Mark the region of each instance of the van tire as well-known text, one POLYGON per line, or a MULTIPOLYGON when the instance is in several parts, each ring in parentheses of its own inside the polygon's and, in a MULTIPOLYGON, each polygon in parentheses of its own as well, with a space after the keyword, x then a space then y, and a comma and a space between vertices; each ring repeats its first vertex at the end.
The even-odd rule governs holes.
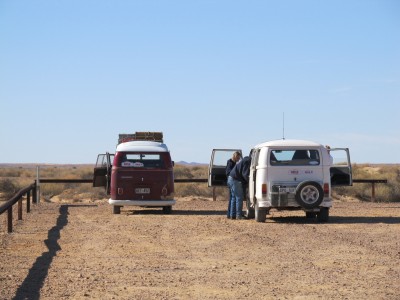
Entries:
POLYGON ((264 222, 266 221, 267 209, 265 208, 260 208, 258 207, 258 203, 256 203, 255 208, 255 220, 258 222, 264 222))
POLYGON ((172 212, 172 206, 164 206, 163 209, 163 213, 166 214, 171 214, 172 212))
POLYGON ((246 218, 249 219, 254 219, 255 217, 255 209, 251 207, 250 199, 248 197, 246 200, 246 218))
POLYGON ((324 193, 323 195, 323 190, 320 184, 316 182, 311 181, 307 181, 302 183, 297 187, 296 192, 295 199, 298 204, 302 207, 306 209, 310 209, 318 207, 321 203, 323 199, 324 193))
POLYGON ((319 213, 317 213, 317 218, 318 222, 328 222, 329 220, 329 208, 323 207, 322 206, 319 213))
POLYGON ((113 214, 120 214, 120 210, 121 206, 113 205, 113 214))

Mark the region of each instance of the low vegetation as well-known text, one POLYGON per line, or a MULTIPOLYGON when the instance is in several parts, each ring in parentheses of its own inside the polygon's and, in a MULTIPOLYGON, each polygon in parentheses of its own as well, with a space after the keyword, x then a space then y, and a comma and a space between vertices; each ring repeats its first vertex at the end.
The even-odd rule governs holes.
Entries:
MULTIPOLYGON (((353 178, 358 179, 387 179, 387 184, 383 184, 381 183, 375 184, 375 202, 400 202, 400 165, 396 164, 388 165, 366 164, 353 164, 353 178)), ((340 197, 341 196, 349 196, 364 201, 371 201, 371 183, 354 183, 352 187, 339 187, 334 189, 334 196, 340 197)))
MULTIPOLYGON (((375 184, 375 201, 380 202, 400 202, 400 165, 383 165, 355 164, 353 167, 353 178, 362 179, 388 179, 388 184, 375 184)), ((93 188, 91 184, 69 183, 47 183, 41 185, 41 193, 43 198, 48 200, 57 196, 60 200, 80 201, 82 199, 98 200, 108 198, 103 188, 93 188)), ((2 165, 0 168, 0 199, 7 200, 17 191, 33 182, 36 177, 36 166, 32 165, 2 165)), ((40 178, 92 179, 93 175, 93 165, 45 165, 40 167, 40 178)), ((335 188, 333 193, 334 197, 339 199, 354 198, 364 201, 371 201, 371 184, 367 183, 356 183, 351 187, 345 187, 335 188)), ((175 193, 177 197, 197 197, 211 198, 213 195, 213 189, 208 187, 206 183, 176 183, 175 188, 175 193)), ((207 166, 199 166, 181 165, 177 164, 174 169, 175 178, 189 179, 198 178, 207 178, 207 166)), ((214 193, 218 200, 223 200, 228 198, 227 188, 217 188, 214 193)))

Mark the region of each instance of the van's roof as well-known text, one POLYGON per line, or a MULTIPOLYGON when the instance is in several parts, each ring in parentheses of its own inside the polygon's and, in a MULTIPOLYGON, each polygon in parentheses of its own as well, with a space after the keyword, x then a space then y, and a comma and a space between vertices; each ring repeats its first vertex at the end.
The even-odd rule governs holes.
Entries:
POLYGON ((282 139, 280 140, 275 140, 262 143, 255 146, 254 148, 269 147, 293 147, 291 146, 298 147, 322 147, 324 146, 320 144, 315 142, 304 140, 286 139, 282 139))
POLYGON ((119 144, 116 149, 117 152, 131 152, 129 151, 136 152, 168 152, 168 149, 166 145, 162 143, 158 142, 148 141, 129 141, 131 142, 127 142, 119 144))

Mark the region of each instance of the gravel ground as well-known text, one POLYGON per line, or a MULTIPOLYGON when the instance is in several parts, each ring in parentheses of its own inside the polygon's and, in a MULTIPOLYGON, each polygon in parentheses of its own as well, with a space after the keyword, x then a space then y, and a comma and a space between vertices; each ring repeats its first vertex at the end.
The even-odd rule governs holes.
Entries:
POLYGON ((347 202, 335 203, 332 209, 330 223, 320 223, 305 218, 302 211, 272 211, 265 223, 258 223, 253 220, 227 220, 225 212, 227 202, 205 199, 178 199, 172 215, 163 215, 160 209, 123 208, 120 215, 113 215, 111 207, 104 201, 75 203, 42 203, 33 206, 31 214, 24 214, 24 221, 18 221, 12 234, 6 234, 5 219, 1 219, 0 246, 0 299, 358 299, 400 299, 400 203, 369 203, 347 202))

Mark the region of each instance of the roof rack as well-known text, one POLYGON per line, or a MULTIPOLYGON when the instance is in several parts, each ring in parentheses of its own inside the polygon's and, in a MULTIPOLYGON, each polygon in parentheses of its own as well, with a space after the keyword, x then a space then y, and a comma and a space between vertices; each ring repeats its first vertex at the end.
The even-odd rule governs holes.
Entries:
POLYGON ((163 143, 163 133, 161 132, 137 132, 133 134, 119 134, 118 144, 131 141, 152 141, 159 142, 163 143))

